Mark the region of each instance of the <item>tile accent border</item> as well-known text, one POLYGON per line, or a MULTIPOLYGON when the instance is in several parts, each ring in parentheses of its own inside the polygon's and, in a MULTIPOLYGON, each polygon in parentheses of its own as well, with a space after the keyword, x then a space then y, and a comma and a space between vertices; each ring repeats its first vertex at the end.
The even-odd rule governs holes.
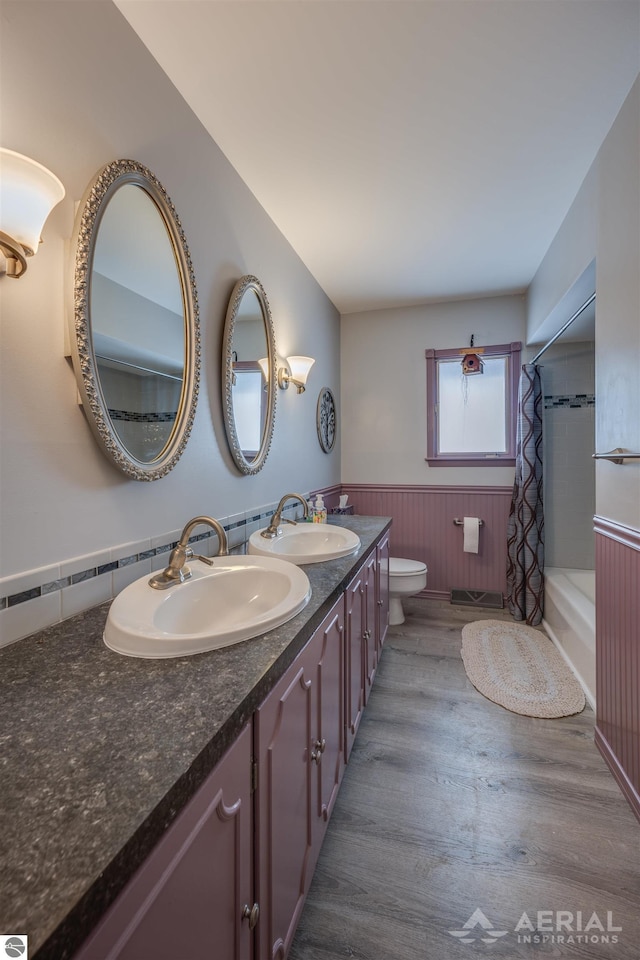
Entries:
MULTIPOLYGON (((114 575, 119 571, 129 568, 142 564, 135 572, 133 579, 162 568, 166 563, 166 555, 176 546, 179 533, 174 538, 157 543, 153 536, 138 543, 131 543, 60 563, 0 579, 0 648, 66 618, 64 599, 75 586, 93 581, 95 588, 102 596, 101 602, 111 599, 124 587, 121 580, 116 581, 114 575), (36 607, 44 597, 48 598, 47 613, 36 614, 36 607), (77 564, 83 568, 60 576, 61 570, 72 570, 77 564)), ((230 554, 244 554, 250 534, 270 520, 277 506, 274 502, 220 520, 227 535, 230 554)), ((209 555, 217 541, 216 532, 203 527, 202 531, 191 537, 189 543, 205 555, 209 555)), ((285 517, 296 519, 303 514, 300 505, 292 501, 282 512, 285 517)), ((89 603, 80 607, 87 610, 96 603, 94 592, 89 587, 89 603)))
POLYGON ((569 408, 595 407, 596 399, 595 394, 577 394, 573 395, 544 395, 544 409, 569 408))
POLYGON ((158 412, 154 411, 145 413, 110 408, 108 412, 111 419, 115 421, 120 421, 146 423, 162 423, 175 422, 177 415, 175 411, 163 412, 158 412))

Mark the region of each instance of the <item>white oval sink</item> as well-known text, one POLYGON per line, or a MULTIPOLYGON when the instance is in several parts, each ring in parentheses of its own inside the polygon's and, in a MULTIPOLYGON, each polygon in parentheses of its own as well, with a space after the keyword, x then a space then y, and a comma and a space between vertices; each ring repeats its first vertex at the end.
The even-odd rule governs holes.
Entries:
POLYGON ((109 611, 104 633, 104 643, 114 651, 134 657, 155 658, 177 657, 205 652, 257 637, 293 618, 307 603, 311 594, 309 580, 302 570, 280 558, 232 556, 215 558, 211 568, 196 560, 189 561, 192 577, 163 591, 149 587, 149 575, 127 586, 114 600, 109 611))
POLYGON ((316 563, 339 558, 353 553, 360 547, 360 538, 352 531, 343 527, 326 524, 317 524, 300 522, 295 525, 285 524, 280 525, 277 538, 271 539, 264 538, 258 530, 249 537, 248 554, 268 557, 278 557, 296 564, 316 563))

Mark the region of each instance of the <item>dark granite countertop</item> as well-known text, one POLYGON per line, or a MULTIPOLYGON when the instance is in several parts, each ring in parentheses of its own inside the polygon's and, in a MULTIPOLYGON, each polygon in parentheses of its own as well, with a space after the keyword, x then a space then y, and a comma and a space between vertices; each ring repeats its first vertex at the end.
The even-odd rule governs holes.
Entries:
POLYGON ((204 654, 161 661, 124 657, 108 649, 101 638, 110 603, 101 605, 0 650, 0 673, 2 680, 0 743, 0 933, 28 934, 31 957, 41 960, 66 960, 74 954, 100 917, 143 861, 312 634, 391 521, 376 517, 335 517, 330 521, 354 530, 362 541, 357 555, 304 567, 313 589, 308 606, 291 621, 259 638, 204 654))

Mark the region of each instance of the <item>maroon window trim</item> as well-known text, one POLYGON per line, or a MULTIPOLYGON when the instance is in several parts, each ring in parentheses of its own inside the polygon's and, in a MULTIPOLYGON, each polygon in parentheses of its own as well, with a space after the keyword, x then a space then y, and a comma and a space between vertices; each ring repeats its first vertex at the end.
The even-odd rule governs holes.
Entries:
POLYGON ((427 385, 427 454, 425 459, 430 466, 478 466, 515 465, 515 455, 518 389, 522 342, 486 346, 482 346, 482 356, 489 357, 506 356, 508 360, 507 368, 506 411, 508 448, 505 453, 494 455, 462 453, 458 455, 447 453, 438 455, 437 418, 437 364, 439 360, 460 357, 469 352, 474 352, 474 348, 452 348, 437 350, 429 349, 425 350, 427 385))

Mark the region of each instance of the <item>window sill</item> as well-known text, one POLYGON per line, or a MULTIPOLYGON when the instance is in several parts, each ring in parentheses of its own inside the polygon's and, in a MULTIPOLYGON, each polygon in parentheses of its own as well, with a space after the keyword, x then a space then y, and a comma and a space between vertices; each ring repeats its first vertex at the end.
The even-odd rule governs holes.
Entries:
POLYGON ((515 458, 511 457, 492 457, 464 458, 446 457, 432 458, 426 457, 425 460, 430 467, 486 467, 509 466, 515 466, 516 462, 515 458))

